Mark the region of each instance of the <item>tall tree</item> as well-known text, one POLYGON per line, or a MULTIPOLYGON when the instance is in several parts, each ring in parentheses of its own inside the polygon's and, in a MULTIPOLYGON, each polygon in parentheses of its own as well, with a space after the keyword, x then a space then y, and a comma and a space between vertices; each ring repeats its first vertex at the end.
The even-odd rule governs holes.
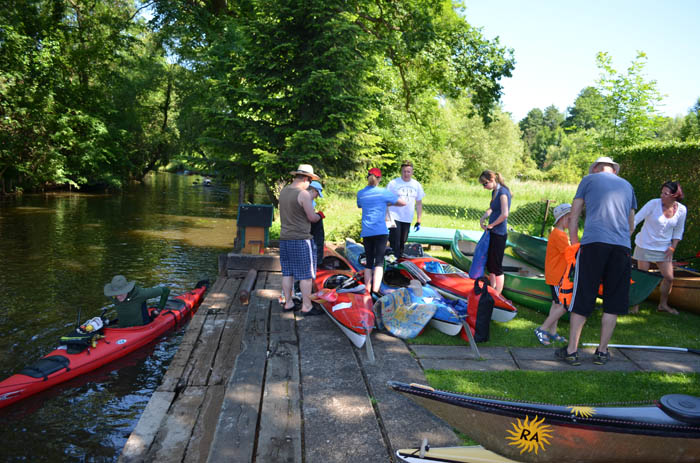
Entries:
POLYGON ((661 121, 657 106, 662 101, 662 95, 658 92, 656 80, 645 80, 644 69, 647 58, 645 52, 639 52, 628 68, 625 75, 617 71, 612 67, 612 58, 608 53, 600 52, 597 56, 596 61, 601 74, 597 84, 598 91, 604 96, 604 113, 600 130, 600 142, 604 150, 609 153, 616 149, 630 146, 654 138, 655 132, 661 121))
POLYGON ((604 109, 604 98, 596 87, 588 86, 583 89, 578 95, 573 105, 567 109, 568 114, 562 125, 567 131, 577 131, 594 129, 600 124, 603 117, 604 109))
POLYGON ((215 152, 226 160, 253 167, 274 195, 276 187, 300 161, 313 162, 325 173, 345 175, 376 158, 385 158, 390 165, 399 157, 430 154, 422 150, 440 135, 431 126, 436 113, 436 96, 454 97, 469 93, 474 101, 471 111, 487 121, 500 95, 499 78, 510 75, 513 65, 510 51, 485 38, 456 13, 450 0, 401 0, 397 2, 368 0, 340 1, 256 0, 238 3, 232 2, 214 14, 213 2, 185 3, 168 0, 156 0, 159 24, 179 30, 179 43, 201 51, 198 55, 182 48, 183 55, 193 58, 186 65, 223 99, 225 107, 209 105, 220 113, 208 115, 209 129, 200 137, 206 152, 215 152), (402 143, 400 132, 420 133, 418 143, 402 143))
POLYGON ((683 141, 687 141, 695 139, 700 141, 700 97, 684 118, 682 129, 680 129, 680 136, 683 141))

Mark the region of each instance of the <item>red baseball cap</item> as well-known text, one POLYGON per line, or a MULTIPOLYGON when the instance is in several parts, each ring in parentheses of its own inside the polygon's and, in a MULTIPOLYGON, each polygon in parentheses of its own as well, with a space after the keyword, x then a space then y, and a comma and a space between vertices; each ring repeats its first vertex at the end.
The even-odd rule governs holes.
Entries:
POLYGON ((378 168, 372 168, 368 170, 368 175, 373 175, 378 178, 381 178, 382 174, 381 175, 381 170, 378 168))

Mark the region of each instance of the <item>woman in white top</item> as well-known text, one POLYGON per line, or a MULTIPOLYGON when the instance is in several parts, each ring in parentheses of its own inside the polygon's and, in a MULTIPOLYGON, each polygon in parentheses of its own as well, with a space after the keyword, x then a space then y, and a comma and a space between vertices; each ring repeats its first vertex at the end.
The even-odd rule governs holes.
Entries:
MULTIPOLYGON (((677 310, 668 305, 668 298, 673 284, 673 257, 675 250, 683 235, 687 209, 680 201, 684 198, 679 182, 668 181, 662 185, 660 198, 653 199, 646 203, 635 215, 635 228, 641 221, 645 222, 635 239, 635 248, 633 256, 638 262, 638 268, 642 270, 649 270, 651 261, 655 263, 664 277, 660 287, 660 299, 658 310, 678 314, 677 310)), ((629 312, 638 313, 638 306, 633 306, 629 312)))

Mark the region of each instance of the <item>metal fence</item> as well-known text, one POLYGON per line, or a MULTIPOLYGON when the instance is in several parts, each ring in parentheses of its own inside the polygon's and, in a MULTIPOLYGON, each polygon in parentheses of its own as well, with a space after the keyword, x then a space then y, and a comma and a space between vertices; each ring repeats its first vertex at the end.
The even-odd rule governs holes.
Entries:
MULTIPOLYGON (((533 202, 513 205, 508 218, 508 226, 524 233, 537 236, 544 236, 549 228, 553 225, 553 220, 551 210, 555 204, 553 200, 547 199, 533 202)), ((485 210, 469 207, 439 205, 427 203, 423 205, 424 215, 430 217, 426 225, 453 228, 468 229, 478 229, 480 219, 485 210)))

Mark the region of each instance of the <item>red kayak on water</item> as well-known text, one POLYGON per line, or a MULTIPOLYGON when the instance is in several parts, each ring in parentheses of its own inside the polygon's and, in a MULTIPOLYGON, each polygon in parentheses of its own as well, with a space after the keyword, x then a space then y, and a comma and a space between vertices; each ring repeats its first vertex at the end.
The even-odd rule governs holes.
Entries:
POLYGON ((314 284, 316 292, 314 298, 323 308, 324 310, 356 347, 361 348, 370 334, 375 325, 375 316, 372 310, 373 302, 371 297, 365 289, 356 287, 361 285, 361 281, 357 281, 351 266, 344 257, 326 246, 324 250, 324 257, 318 269, 314 284), (351 285, 360 292, 353 292, 351 285))
POLYGON ((14 375, 0 382, 0 408, 4 407, 110 363, 146 345, 180 324, 196 311, 203 299, 208 283, 199 281, 195 289, 181 295, 169 298, 165 307, 159 314, 153 315, 154 308, 148 309, 154 319, 147 325, 124 328, 104 326, 92 332, 86 333, 77 329, 74 335, 61 338, 72 342, 82 336, 86 341, 85 348, 75 348, 76 344, 62 345, 36 362, 14 375))

